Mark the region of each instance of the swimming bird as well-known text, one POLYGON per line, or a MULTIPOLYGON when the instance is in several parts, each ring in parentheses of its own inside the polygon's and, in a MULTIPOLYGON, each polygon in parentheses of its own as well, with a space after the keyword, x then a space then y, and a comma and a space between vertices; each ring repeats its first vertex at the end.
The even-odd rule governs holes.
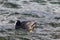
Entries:
POLYGON ((35 22, 29 21, 24 21, 20 22, 18 19, 15 26, 15 29, 21 29, 19 28, 26 29, 30 32, 32 32, 35 26, 35 22))

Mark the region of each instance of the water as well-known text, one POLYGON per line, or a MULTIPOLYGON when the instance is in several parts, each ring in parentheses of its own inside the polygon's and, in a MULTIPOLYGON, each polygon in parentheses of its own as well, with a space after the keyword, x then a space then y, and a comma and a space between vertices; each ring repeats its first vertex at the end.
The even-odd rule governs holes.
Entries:
POLYGON ((0 0, 0 40, 60 40, 60 11, 59 13, 60 9, 60 0, 0 0), (15 26, 16 20, 18 20, 23 21, 28 20, 36 22, 36 26, 33 31, 32 33, 31 31, 31 33, 27 31, 22 29, 20 30, 15 30, 15 26))

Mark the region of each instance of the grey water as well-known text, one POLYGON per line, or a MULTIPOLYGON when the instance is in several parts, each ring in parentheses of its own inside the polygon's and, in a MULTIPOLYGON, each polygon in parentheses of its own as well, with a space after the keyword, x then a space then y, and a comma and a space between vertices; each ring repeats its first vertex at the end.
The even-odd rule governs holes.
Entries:
POLYGON ((0 0, 0 40, 60 40, 60 0, 0 0), (33 31, 34 32, 29 32, 23 29, 19 30, 15 30, 15 25, 17 20, 24 21, 28 21, 28 20, 36 22, 36 25, 33 31))

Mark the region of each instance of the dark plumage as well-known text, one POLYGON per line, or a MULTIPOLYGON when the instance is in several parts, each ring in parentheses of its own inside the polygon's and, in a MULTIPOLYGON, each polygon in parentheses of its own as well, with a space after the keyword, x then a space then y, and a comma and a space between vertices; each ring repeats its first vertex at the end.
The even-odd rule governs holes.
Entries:
POLYGON ((21 29, 19 28, 26 29, 29 31, 32 31, 35 25, 35 22, 29 21, 24 21, 20 22, 18 19, 15 26, 15 29, 21 29))
POLYGON ((19 29, 21 27, 21 23, 18 19, 15 26, 15 29, 19 29))

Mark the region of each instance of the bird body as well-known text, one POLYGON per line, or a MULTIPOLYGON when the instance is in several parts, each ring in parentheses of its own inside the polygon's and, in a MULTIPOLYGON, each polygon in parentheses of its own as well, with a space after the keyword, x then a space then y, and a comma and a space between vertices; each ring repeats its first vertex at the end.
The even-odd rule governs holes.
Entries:
POLYGON ((31 32, 33 31, 31 30, 33 30, 35 26, 35 22, 29 21, 24 21, 20 22, 19 20, 16 22, 15 29, 21 29, 19 28, 26 29, 31 32))

